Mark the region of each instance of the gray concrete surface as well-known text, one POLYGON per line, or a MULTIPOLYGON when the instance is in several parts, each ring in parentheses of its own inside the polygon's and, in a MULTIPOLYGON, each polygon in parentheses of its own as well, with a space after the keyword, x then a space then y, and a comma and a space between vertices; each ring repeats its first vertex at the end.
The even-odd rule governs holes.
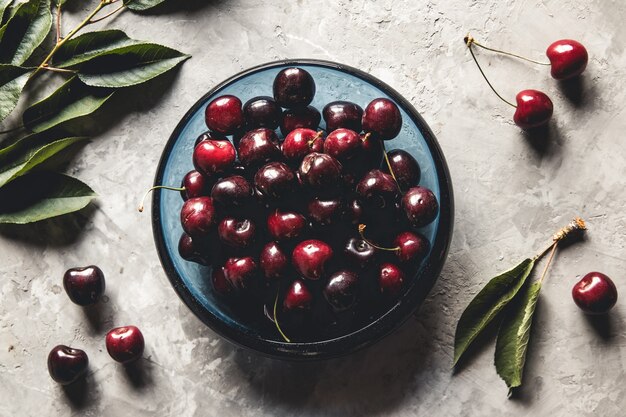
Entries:
MULTIPOLYGON (((608 317, 595 321, 583 316, 571 300, 570 289, 581 274, 599 269, 615 279, 619 289, 626 292, 625 205, 626 57, 626 4, 621 1, 470 1, 314 0, 280 1, 172 1, 166 12, 140 17, 125 12, 110 23, 139 39, 153 39, 193 54, 167 87, 155 82, 149 91, 117 101, 118 122, 80 151, 69 171, 93 186, 100 196, 95 206, 78 215, 23 228, 0 228, 0 416, 429 416, 623 416, 626 405, 625 295, 608 317), (373 347, 343 359, 314 364, 292 364, 273 361, 237 349, 203 326, 176 297, 162 270, 153 244, 149 213, 140 216, 135 209, 138 199, 150 184, 163 146, 178 120, 206 90, 237 71, 267 61, 291 57, 308 57, 335 60, 363 69, 391 84, 414 104, 433 128, 447 157, 456 190, 456 230, 445 270, 420 312, 395 333, 373 347), (589 220, 588 240, 561 251, 541 294, 521 397, 508 401, 505 386, 493 368, 493 345, 487 344, 455 375, 450 371, 454 326, 464 307, 489 277, 545 246, 552 233, 576 214, 589 220), (546 69, 478 52, 492 81, 510 99, 522 88, 539 88, 554 100, 555 114, 548 139, 527 138, 512 122, 512 111, 488 91, 461 40, 468 31, 487 43, 540 57, 550 42, 567 36, 582 41, 590 51, 590 62, 579 89, 564 88, 550 78, 546 69), (60 342, 83 348, 91 355, 91 373, 85 393, 67 392, 48 379, 45 360, 49 349, 60 342), (69 302, 60 285, 66 267, 91 263, 100 265, 108 277, 107 300, 98 311, 86 312, 69 302), (102 334, 113 325, 135 323, 143 328, 147 344, 144 368, 129 374, 107 357, 102 334)), ((66 28, 88 9, 78 5, 66 28)))

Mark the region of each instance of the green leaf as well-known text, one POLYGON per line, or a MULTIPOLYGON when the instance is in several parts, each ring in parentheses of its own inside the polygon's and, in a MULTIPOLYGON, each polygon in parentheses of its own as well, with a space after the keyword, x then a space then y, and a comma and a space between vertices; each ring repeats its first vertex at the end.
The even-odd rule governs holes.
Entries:
POLYGON ((141 41, 130 39, 123 31, 117 30, 105 30, 107 31, 89 32, 81 35, 66 42, 57 52, 54 58, 55 66, 59 68, 66 68, 78 65, 86 62, 105 53, 113 53, 127 46, 143 44, 141 41))
POLYGON ((4 22, 4 21, 3 17, 6 10, 13 0, 0 0, 0 24, 1 26, 4 22))
POLYGON ((534 314, 542 284, 538 280, 531 284, 525 286, 505 311, 503 320, 497 338, 495 354, 495 363, 497 372, 506 383, 511 396, 512 389, 521 385, 526 356, 534 314))
POLYGON ((30 69, 12 65, 0 64, 0 123, 13 111, 17 104, 21 93, 30 75, 31 71, 30 69))
POLYGON ((0 62, 17 65, 21 65, 30 57, 33 52, 44 40, 50 31, 52 24, 52 16, 50 8, 50 0, 31 0, 20 7, 7 23, 0 41, 0 62))
POLYGON ((8 186, 0 190, 0 223, 21 224, 31 223, 77 211, 85 207, 97 196, 91 188, 77 179, 61 174, 49 172, 41 172, 27 175, 15 181, 8 186))
POLYGON ((98 110, 115 92, 110 89, 105 89, 86 86, 77 77, 73 77, 65 83, 48 97, 39 102, 34 104, 25 111, 23 115, 23 121, 25 126, 32 131, 37 132, 43 131, 70 120, 86 116, 98 110))
POLYGON ((454 364, 456 365, 462 355, 479 334, 515 296, 526 280, 535 265, 535 259, 525 259, 518 266, 491 279, 486 285, 474 298, 466 308, 458 322, 455 335, 454 364))
POLYGON ((149 9, 158 5, 164 2, 166 0, 124 0, 125 5, 131 10, 136 11, 140 11, 149 9))
POLYGON ((43 146, 17 148, 12 154, 2 155, 4 160, 9 160, 4 164, 0 167, 0 188, 17 178, 26 174, 50 158, 76 142, 86 139, 85 137, 72 137, 58 140, 43 146))

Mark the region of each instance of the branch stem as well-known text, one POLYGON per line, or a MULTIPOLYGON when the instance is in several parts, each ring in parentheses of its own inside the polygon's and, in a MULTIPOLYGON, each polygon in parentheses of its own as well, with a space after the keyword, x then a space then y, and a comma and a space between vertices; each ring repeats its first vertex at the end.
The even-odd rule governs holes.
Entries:
POLYGON ((556 250, 558 246, 558 241, 557 241, 553 243, 549 257, 547 263, 541 276, 539 280, 540 283, 542 283, 546 276, 549 268, 556 252, 556 250))
POLYGON ((95 19, 91 19, 89 22, 89 24, 93 24, 101 21, 106 19, 123 10, 126 6, 124 3, 117 8, 111 12, 99 18, 95 19))

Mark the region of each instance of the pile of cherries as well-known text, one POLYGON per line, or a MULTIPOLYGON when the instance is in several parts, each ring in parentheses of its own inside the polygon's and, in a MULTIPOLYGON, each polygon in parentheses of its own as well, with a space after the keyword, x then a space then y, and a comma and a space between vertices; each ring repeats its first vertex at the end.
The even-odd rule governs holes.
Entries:
POLYGON ((395 302, 430 250, 430 242, 417 231, 432 222, 440 212, 438 202, 432 191, 419 185, 421 173, 418 163, 409 153, 398 149, 385 153, 383 142, 395 138, 401 132, 402 118, 398 105, 386 98, 375 99, 363 109, 355 103, 344 101, 329 102, 321 113, 311 105, 316 89, 314 79, 305 69, 288 68, 279 72, 273 83, 273 96, 254 97, 244 104, 236 96, 224 95, 211 101, 206 108, 206 123, 209 130, 198 138, 193 153, 194 170, 184 176, 182 188, 183 204, 180 215, 184 232, 179 241, 179 252, 184 259, 212 267, 211 281, 215 292, 228 299, 232 308, 251 321, 277 327, 285 339, 313 340, 342 333, 369 322, 395 302), (318 129, 323 115, 326 131, 318 129))

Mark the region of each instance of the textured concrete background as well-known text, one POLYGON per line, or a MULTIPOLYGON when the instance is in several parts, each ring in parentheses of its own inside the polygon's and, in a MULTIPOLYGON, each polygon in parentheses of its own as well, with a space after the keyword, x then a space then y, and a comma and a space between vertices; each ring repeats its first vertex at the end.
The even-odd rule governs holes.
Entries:
MULTIPOLYGON (((141 18, 125 12, 110 23, 136 38, 156 40, 194 55, 168 82, 153 83, 150 93, 133 94, 117 101, 118 122, 81 151, 70 170, 100 193, 97 204, 81 214, 22 228, 0 228, 0 416, 260 416, 418 416, 622 416, 626 407, 626 344, 624 296, 608 317, 589 321, 571 301, 570 290, 580 275, 593 270, 604 271, 626 292, 624 181, 626 170, 626 95, 622 86, 626 77, 626 5, 622 0, 570 1, 317 0, 211 1, 174 1, 162 12, 141 18), (182 115, 206 90, 235 72, 266 61, 297 57, 329 59, 358 67, 386 81, 407 97, 431 124, 447 157, 456 190, 456 228, 447 265, 422 310, 398 331, 373 347, 343 359, 314 364, 292 364, 272 361, 235 348, 202 325, 177 298, 159 264, 152 239, 149 214, 136 213, 137 200, 150 184, 164 143, 182 115), (561 251, 541 294, 522 392, 517 400, 506 400, 506 388, 493 368, 493 346, 487 343, 456 376, 450 372, 454 326, 464 307, 487 279, 546 245, 551 233, 579 214, 591 223, 587 241, 561 251), (550 78, 546 69, 478 52, 494 84, 510 99, 522 88, 539 88, 553 97, 555 114, 548 138, 528 138, 512 122, 512 111, 488 91, 461 40, 469 30, 479 40, 540 58, 550 42, 567 36, 582 41, 591 53, 588 69, 578 86, 561 86, 550 78), (85 349, 91 357, 91 373, 85 393, 66 392, 49 379, 46 369, 46 353, 59 342, 85 349), (60 284, 65 268, 92 263, 100 265, 107 275, 107 303, 87 312, 69 302, 60 284), (129 374, 106 355, 103 336, 110 326, 134 323, 143 329, 148 346, 143 368, 129 374)), ((66 22, 66 28, 87 10, 84 1, 66 22)))

